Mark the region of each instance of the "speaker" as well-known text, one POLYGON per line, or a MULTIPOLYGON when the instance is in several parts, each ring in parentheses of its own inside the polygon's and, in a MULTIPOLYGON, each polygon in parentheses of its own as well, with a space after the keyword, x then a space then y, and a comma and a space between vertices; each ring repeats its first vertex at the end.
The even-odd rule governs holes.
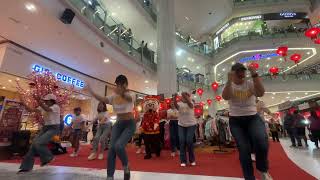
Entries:
POLYGON ((71 24, 73 19, 75 15, 75 13, 70 9, 65 9, 65 10, 62 15, 60 19, 64 24, 71 24))

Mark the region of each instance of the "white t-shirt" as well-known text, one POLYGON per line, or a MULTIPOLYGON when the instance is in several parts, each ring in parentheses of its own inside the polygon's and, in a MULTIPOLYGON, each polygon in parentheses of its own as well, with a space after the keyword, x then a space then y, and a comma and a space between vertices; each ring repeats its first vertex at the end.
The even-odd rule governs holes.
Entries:
POLYGON ((105 124, 109 122, 110 122, 110 116, 108 112, 101 112, 96 116, 96 120, 97 119, 99 124, 105 124))
POLYGON ((190 108, 187 103, 180 102, 178 103, 179 107, 179 111, 178 124, 183 127, 188 127, 196 125, 197 123, 196 119, 194 115, 194 111, 193 108, 190 108))
POLYGON ((107 98, 109 102, 113 107, 113 109, 116 114, 120 114, 132 112, 134 107, 134 98, 132 94, 128 93, 132 98, 132 102, 129 102, 119 95, 115 94, 107 97, 107 98))
POLYGON ((43 108, 39 107, 38 106, 38 110, 40 110, 42 115, 43 116, 45 125, 60 125, 60 107, 56 104, 55 104, 48 108, 52 109, 52 111, 50 112, 45 111, 43 108))
POLYGON ((230 116, 249 116, 257 114, 256 100, 253 83, 252 81, 246 81, 241 85, 237 85, 233 83, 232 84, 232 95, 230 101, 229 99, 230 112, 230 116))
POLYGON ((262 101, 258 101, 257 106, 257 111, 259 115, 260 115, 263 120, 265 120, 264 115, 264 114, 266 107, 265 103, 262 101))
POLYGON ((167 112, 167 116, 169 120, 177 120, 179 116, 179 111, 176 109, 168 109, 167 112), (175 118, 172 118, 173 117, 175 118))
POLYGON ((82 115, 76 116, 77 115, 73 116, 72 121, 72 125, 73 129, 81 129, 81 125, 84 121, 85 123, 85 121, 82 115))

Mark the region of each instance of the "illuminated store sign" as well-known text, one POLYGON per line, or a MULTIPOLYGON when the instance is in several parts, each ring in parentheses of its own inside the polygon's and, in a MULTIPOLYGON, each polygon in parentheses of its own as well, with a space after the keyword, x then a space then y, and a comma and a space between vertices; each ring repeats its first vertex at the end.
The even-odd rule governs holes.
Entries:
POLYGON ((292 18, 296 16, 297 14, 296 13, 288 12, 283 12, 285 13, 280 13, 280 16, 287 18, 292 18))
POLYGON ((255 20, 262 19, 262 15, 254 15, 256 16, 252 16, 242 17, 241 16, 240 21, 244 21, 255 20))
POLYGON ((71 126, 73 116, 71 115, 73 114, 67 114, 66 116, 65 114, 63 121, 64 119, 64 124, 68 126, 71 126))
MULTIPOLYGON (((83 81, 79 79, 74 78, 68 75, 57 72, 56 74, 55 72, 55 76, 58 81, 61 81, 65 83, 74 85, 75 86, 80 88, 84 88, 85 85, 84 81, 83 81)), ((37 64, 35 64, 34 66, 33 64, 32 70, 35 72, 47 72, 45 71, 51 72, 51 70, 50 69, 37 64)))
POLYGON ((257 61, 268 58, 280 56, 278 54, 274 53, 269 53, 267 54, 258 54, 248 57, 241 58, 239 61, 240 63, 244 63, 250 61, 257 61))
POLYGON ((220 33, 229 27, 230 23, 228 23, 226 24, 216 32, 216 35, 220 34, 220 33))

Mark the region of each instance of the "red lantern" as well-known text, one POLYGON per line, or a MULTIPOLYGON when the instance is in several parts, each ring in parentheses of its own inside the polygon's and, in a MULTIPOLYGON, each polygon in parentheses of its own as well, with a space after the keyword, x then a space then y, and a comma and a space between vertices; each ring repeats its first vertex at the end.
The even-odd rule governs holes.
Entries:
POLYGON ((278 74, 279 70, 279 68, 274 66, 273 68, 272 66, 269 70, 269 72, 272 74, 270 75, 274 75, 278 74))
POLYGON ((222 97, 218 95, 218 96, 215 97, 218 102, 220 102, 222 98, 222 97))
POLYGON ((259 67, 259 64, 255 62, 253 62, 249 64, 249 67, 251 67, 255 69, 256 71, 259 67))
POLYGON ((217 82, 213 82, 212 85, 211 85, 213 90, 216 91, 217 91, 218 87, 219 89, 219 84, 217 82))
POLYGON ((212 101, 211 99, 207 99, 207 102, 209 106, 211 105, 212 101))
POLYGON ((313 27, 305 31, 305 36, 312 39, 318 38, 317 37, 320 32, 320 28, 316 27, 313 27))
POLYGON ((204 92, 202 88, 199 88, 198 90, 197 88, 197 92, 200 97, 202 96, 203 92, 204 92))
POLYGON ((286 61, 287 51, 288 53, 288 47, 286 46, 282 46, 278 48, 276 52, 277 54, 285 58, 286 61))
POLYGON ((315 45, 316 44, 320 44, 320 38, 318 38, 314 40, 315 45))
POLYGON ((290 58, 291 60, 295 62, 296 65, 301 59, 301 55, 296 53, 297 54, 293 54, 290 58))
POLYGON ((165 101, 168 105, 169 103, 170 105, 171 99, 165 99, 165 101))

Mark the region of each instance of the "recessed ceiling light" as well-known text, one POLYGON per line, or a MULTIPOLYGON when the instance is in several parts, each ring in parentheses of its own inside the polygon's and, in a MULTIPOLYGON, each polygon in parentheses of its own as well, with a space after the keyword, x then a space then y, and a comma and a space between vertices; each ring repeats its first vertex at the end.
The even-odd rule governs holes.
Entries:
POLYGON ((290 95, 292 93, 288 92, 287 94, 290 95))
POLYGON ((275 97, 272 97, 273 100, 275 97))
POLYGON ((267 69, 270 65, 268 64, 266 65, 267 69))
POLYGON ((186 65, 184 65, 181 67, 186 68, 186 65))
POLYGON ((17 81, 20 81, 20 78, 16 78, 17 81))
POLYGON ((218 76, 221 76, 220 72, 219 74, 218 72, 218 76))
POLYGON ((2 89, 6 89, 5 85, 4 87, 3 85, 2 89))
POLYGON ((112 16, 116 16, 117 14, 114 12, 111 13, 112 16))
POLYGON ((110 59, 109 58, 105 58, 104 61, 104 63, 109 63, 110 61, 110 59))
POLYGON ((308 52, 305 54, 309 55, 312 53, 308 52))
POLYGON ((35 12, 37 10, 36 6, 32 3, 28 2, 25 3, 25 7, 28 11, 33 12, 35 12))
POLYGON ((143 81, 146 83, 149 83, 149 81, 147 80, 143 81))
POLYGON ((153 42, 149 42, 151 43, 148 45, 153 46, 154 45, 153 42))
POLYGON ((305 94, 306 95, 308 95, 307 91, 305 94))
POLYGON ((182 52, 182 50, 178 50, 176 53, 177 56, 181 56, 182 52))
POLYGON ((276 93, 271 93, 274 95, 276 95, 276 93))
POLYGON ((11 79, 8 80, 11 84, 12 80, 11 79))
POLYGON ((196 69, 200 69, 200 66, 197 66, 196 69))
POLYGON ((190 19, 190 18, 186 16, 185 17, 185 18, 188 22, 190 19))
POLYGON ((234 61, 230 64, 234 65, 235 63, 235 61, 234 61))
POLYGON ((225 71, 225 68, 223 68, 222 71, 225 71))

